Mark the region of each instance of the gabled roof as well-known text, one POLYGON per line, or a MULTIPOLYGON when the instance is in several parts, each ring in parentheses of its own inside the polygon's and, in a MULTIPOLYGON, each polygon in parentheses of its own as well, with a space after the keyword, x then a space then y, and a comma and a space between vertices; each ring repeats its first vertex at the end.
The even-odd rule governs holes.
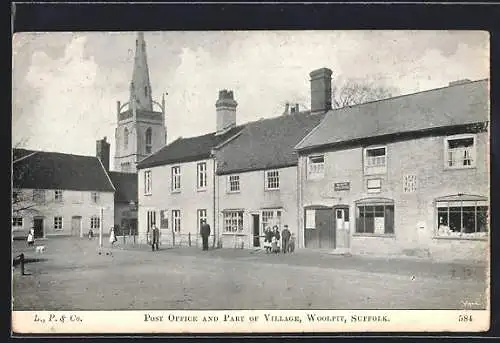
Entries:
POLYGON ((61 153, 29 150, 25 149, 13 149, 13 163, 12 167, 13 183, 13 188, 42 189, 57 189, 66 190, 89 191, 114 192, 114 188, 103 166, 97 157, 76 155, 61 153))
POLYGON ((298 165, 298 158, 294 149, 295 145, 315 127, 319 124, 324 117, 324 114, 310 114, 310 112, 299 112, 299 113, 284 115, 277 117, 256 121, 246 124, 240 135, 217 151, 217 156, 218 162, 217 173, 221 174, 286 167, 298 165))
POLYGON ((130 203, 130 201, 138 202, 138 184, 137 173, 128 173, 122 172, 110 171, 109 174, 110 177, 116 190, 115 195, 115 202, 123 202, 130 203))
POLYGON ((244 127, 240 125, 235 127, 220 135, 216 135, 215 132, 199 136, 178 139, 167 145, 151 155, 140 161, 137 165, 137 169, 142 169, 162 165, 195 161, 210 158, 212 149, 234 136, 244 127))
POLYGON ((480 80, 396 97, 329 111, 322 122, 301 142, 296 146, 297 150, 310 149, 348 141, 393 134, 416 132, 429 129, 487 122, 489 113, 489 91, 488 80, 480 80))

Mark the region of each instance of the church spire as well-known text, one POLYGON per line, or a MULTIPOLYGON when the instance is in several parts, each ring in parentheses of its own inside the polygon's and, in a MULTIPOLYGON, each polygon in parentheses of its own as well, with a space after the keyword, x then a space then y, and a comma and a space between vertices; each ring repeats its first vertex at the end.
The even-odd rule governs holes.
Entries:
POLYGON ((153 105, 151 91, 151 86, 149 77, 149 73, 147 61, 146 46, 143 33, 139 32, 137 36, 136 42, 134 64, 131 84, 130 87, 130 104, 133 105, 135 101, 136 108, 151 111, 153 110, 153 105))

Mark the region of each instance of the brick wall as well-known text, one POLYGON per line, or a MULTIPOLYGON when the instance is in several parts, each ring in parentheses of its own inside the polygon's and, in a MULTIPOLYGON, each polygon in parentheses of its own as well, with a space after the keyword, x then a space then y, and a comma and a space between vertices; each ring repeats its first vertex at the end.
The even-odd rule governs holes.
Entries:
POLYGON ((350 220, 351 246, 353 253, 362 253, 382 255, 397 254, 415 256, 428 255, 437 259, 480 259, 483 251, 487 250, 488 242, 479 240, 436 239, 435 235, 437 226, 435 199, 439 197, 461 193, 485 196, 489 196, 488 153, 487 149, 488 133, 477 133, 476 138, 476 153, 477 159, 475 168, 452 170, 445 168, 445 152, 444 137, 438 136, 395 142, 384 145, 387 150, 387 173, 375 175, 365 175, 363 168, 363 149, 359 147, 325 153, 325 177, 321 180, 306 180, 307 157, 300 157, 299 165, 302 188, 301 202, 302 206, 299 210, 299 227, 303 229, 303 206, 316 205, 333 206, 339 204, 344 204, 349 206, 352 219, 350 220), (355 201, 370 197, 382 197, 394 200, 395 216, 395 237, 366 237, 355 235, 355 201), (382 186, 379 194, 368 193, 366 181, 372 178, 380 178, 382 186), (404 192, 403 179, 407 175, 416 177, 416 188, 414 192, 404 192), (337 182, 350 182, 350 191, 334 191, 332 185, 337 182))

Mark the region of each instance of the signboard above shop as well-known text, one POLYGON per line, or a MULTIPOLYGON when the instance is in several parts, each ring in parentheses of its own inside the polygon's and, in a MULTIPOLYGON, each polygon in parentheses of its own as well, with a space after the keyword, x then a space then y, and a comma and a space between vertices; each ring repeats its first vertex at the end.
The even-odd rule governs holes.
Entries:
POLYGON ((350 189, 350 182, 342 182, 338 183, 334 183, 334 191, 349 191, 350 189))

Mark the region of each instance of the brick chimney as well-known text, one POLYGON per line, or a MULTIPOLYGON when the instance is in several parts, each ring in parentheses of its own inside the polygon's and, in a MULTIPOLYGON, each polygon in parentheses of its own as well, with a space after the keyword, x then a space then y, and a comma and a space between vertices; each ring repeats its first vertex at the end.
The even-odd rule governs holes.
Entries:
POLYGON ((331 86, 332 78, 332 71, 327 68, 323 68, 312 71, 310 74, 311 94, 311 114, 317 114, 326 112, 332 108, 332 90, 331 86))
POLYGON ((216 130, 218 134, 225 132, 226 130, 235 126, 236 124, 236 108, 238 104, 234 99, 233 91, 225 90, 219 90, 219 97, 216 103, 216 130))
POLYGON ((96 157, 100 160, 104 167, 106 171, 109 171, 110 157, 110 144, 106 142, 107 138, 107 137, 102 138, 104 139, 98 140, 96 142, 96 157))

